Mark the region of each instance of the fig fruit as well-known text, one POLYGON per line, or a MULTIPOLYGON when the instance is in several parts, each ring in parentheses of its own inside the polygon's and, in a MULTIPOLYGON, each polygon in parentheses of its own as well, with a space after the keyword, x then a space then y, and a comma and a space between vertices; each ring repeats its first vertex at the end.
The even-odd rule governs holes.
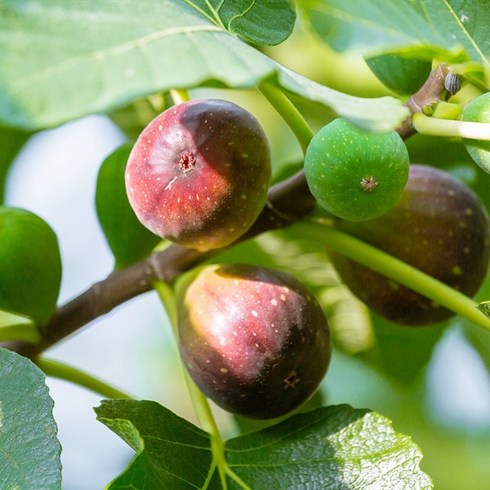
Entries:
POLYGON ((412 94, 419 90, 427 79, 431 71, 432 65, 431 61, 412 58, 405 58, 401 56, 393 54, 384 54, 365 59, 367 64, 371 70, 376 76, 386 87, 399 94, 412 94))
MULTIPOLYGON (((395 207, 379 218, 360 223, 339 221, 340 228, 419 269, 463 293, 471 297, 476 293, 486 276, 490 254, 490 237, 488 214, 476 194, 468 187, 445 171, 422 165, 411 165, 409 180, 400 200, 395 207)), ((450 318, 454 313, 390 279, 338 254, 332 254, 332 261, 340 276, 353 293, 374 311, 391 321, 404 325, 428 325, 450 318)))
MULTIPOLYGON (((463 120, 468 121, 484 123, 490 123, 490 91, 477 97, 470 101, 463 111, 463 120)), ((483 141, 471 139, 464 139, 463 141, 467 150, 473 161, 482 168, 485 172, 490 173, 490 140, 483 141)))
POLYGON ((205 266, 179 298, 179 343, 182 359, 192 378, 206 396, 227 411, 247 417, 260 419, 273 418, 286 414, 298 407, 314 394, 325 374, 331 357, 330 331, 322 309, 312 294, 295 278, 285 273, 251 265, 232 264, 205 266))
POLYGON ((252 114, 232 102, 214 99, 191 100, 170 108, 154 119, 141 133, 130 154, 125 174, 126 188, 130 204, 141 223, 158 236, 188 247, 205 250, 227 246, 246 232, 258 217, 266 202, 271 170, 269 145, 263 129, 252 114))
POLYGON ((62 263, 57 236, 49 224, 32 212, 22 209, 6 206, 0 206, 0 310, 5 310, 12 313, 30 316, 39 326, 44 326, 52 316, 55 310, 61 283, 62 273, 62 263))
POLYGON ((375 133, 358 128, 346 120, 339 118, 324 126, 312 139, 305 156, 305 174, 310 191, 321 206, 334 215, 347 220, 356 221, 368 220, 380 216, 396 204, 408 179, 409 159, 407 148, 397 132, 375 133))

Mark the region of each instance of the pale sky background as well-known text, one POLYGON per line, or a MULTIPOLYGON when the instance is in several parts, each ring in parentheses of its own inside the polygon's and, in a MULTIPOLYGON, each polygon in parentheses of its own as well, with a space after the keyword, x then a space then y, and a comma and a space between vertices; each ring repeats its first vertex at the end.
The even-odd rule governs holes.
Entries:
MULTIPOLYGON (((60 302, 64 302, 106 276, 112 270, 113 260, 97 221, 94 202, 97 173, 102 160, 125 139, 118 129, 105 117, 91 116, 53 130, 46 131, 32 138, 20 154, 10 176, 6 200, 8 205, 26 208, 46 220, 58 235, 64 268, 60 302)), ((157 399, 182 416, 187 416, 187 406, 173 396, 180 391, 177 378, 168 383, 169 377, 162 374, 172 360, 159 358, 159 353, 172 340, 161 306, 153 292, 133 300, 85 328, 82 333, 66 341, 48 352, 49 357, 65 361, 95 374, 142 398, 157 399)), ((66 382, 49 379, 48 384, 55 402, 55 416, 63 449, 63 490, 100 490, 123 470, 134 453, 127 445, 102 424, 96 421, 92 407, 99 405, 100 396, 66 382)), ((427 381, 431 414, 437 421, 450 427, 463 427, 473 430, 490 427, 490 376, 473 350, 462 342, 460 334, 453 331, 448 334, 435 352, 427 381)), ((335 357, 330 371, 335 372, 335 357)), ((335 390, 333 382, 329 388, 335 390)))

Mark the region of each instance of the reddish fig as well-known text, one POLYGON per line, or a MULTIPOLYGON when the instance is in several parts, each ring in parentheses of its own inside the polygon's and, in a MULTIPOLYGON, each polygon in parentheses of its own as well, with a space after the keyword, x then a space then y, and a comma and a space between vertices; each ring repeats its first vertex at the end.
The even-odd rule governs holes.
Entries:
POLYGON ((274 418, 288 413, 299 406, 314 394, 326 372, 331 356, 330 331, 321 307, 309 291, 293 277, 282 272, 249 265, 206 266, 187 288, 179 301, 179 341, 182 358, 192 378, 205 394, 225 410, 251 418, 274 418))
POLYGON ((170 108, 153 120, 140 135, 130 155, 126 171, 126 185, 129 201, 138 218, 146 227, 159 236, 188 247, 205 250, 227 246, 246 232, 257 218, 266 202, 271 171, 269 145, 264 131, 254 116, 236 104, 224 100, 204 99, 190 101, 170 108))
MULTIPOLYGON (((411 165, 408 183, 397 205, 381 217, 364 222, 354 223, 343 221, 339 223, 340 228, 408 263, 465 294, 471 296, 477 292, 487 274, 490 251, 489 219, 485 209, 475 193, 468 187, 445 171, 423 165, 411 165)), ((374 311, 394 322, 407 325, 424 325, 431 324, 450 318, 454 313, 392 280, 338 254, 333 254, 332 260, 341 277, 353 292, 374 311)))

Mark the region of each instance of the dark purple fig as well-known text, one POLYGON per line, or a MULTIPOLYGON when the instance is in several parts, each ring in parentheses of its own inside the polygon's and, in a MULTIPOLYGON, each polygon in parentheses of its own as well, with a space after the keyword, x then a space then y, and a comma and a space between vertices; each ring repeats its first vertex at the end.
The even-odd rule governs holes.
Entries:
POLYGON ((314 394, 325 374, 331 357, 330 331, 322 309, 312 294, 295 278, 282 272, 249 265, 212 265, 204 268, 185 290, 179 301, 179 342, 182 359, 194 381, 206 395, 225 410, 247 417, 264 419, 277 417, 288 413, 298 407, 314 394))
POLYGON ((159 236, 188 247, 205 250, 227 246, 246 232, 258 217, 266 202, 271 171, 269 145, 263 129, 252 114, 235 104, 224 100, 204 99, 190 101, 170 108, 153 120, 140 135, 130 155, 126 171, 126 189, 131 206, 142 224, 159 236))
MULTIPOLYGON (((422 165, 411 165, 408 183, 398 204, 384 215, 372 220, 356 223, 340 221, 338 227, 419 269, 459 291, 471 297, 477 292, 487 274, 490 252, 489 216, 476 194, 468 187, 445 171, 422 165)), ((405 325, 429 325, 449 318, 455 314, 423 296, 339 254, 332 254, 332 261, 343 280, 353 293, 373 310, 391 321, 405 325)))

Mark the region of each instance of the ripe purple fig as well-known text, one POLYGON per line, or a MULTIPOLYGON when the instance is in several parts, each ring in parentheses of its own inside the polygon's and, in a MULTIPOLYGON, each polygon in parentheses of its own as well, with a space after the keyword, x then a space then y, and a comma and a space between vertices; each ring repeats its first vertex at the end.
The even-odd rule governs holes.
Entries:
POLYGON ((142 224, 159 236, 188 247, 205 250, 227 246, 246 232, 258 217, 266 202, 271 170, 269 145, 263 129, 252 114, 235 104, 224 100, 204 99, 189 101, 170 108, 158 116, 143 130, 131 152, 126 170, 126 189, 131 206, 142 224))
MULTIPOLYGON (((364 222, 355 223, 344 221, 339 222, 340 228, 406 262, 465 294, 471 297, 477 292, 487 274, 490 252, 490 236, 488 214, 476 194, 468 187, 445 171, 422 165, 411 165, 408 183, 399 201, 394 208, 378 218, 364 222)), ((391 321, 405 325, 429 325, 449 318, 455 314, 423 296, 376 272, 338 254, 332 254, 332 261, 344 282, 370 308, 391 321)))
POLYGON ((325 374, 331 357, 330 331, 321 307, 311 293, 295 278, 282 272, 249 265, 213 265, 204 267, 185 290, 179 301, 179 342, 182 359, 194 381, 206 395, 225 410, 247 417, 264 419, 277 417, 288 413, 299 406, 314 394, 325 374))

